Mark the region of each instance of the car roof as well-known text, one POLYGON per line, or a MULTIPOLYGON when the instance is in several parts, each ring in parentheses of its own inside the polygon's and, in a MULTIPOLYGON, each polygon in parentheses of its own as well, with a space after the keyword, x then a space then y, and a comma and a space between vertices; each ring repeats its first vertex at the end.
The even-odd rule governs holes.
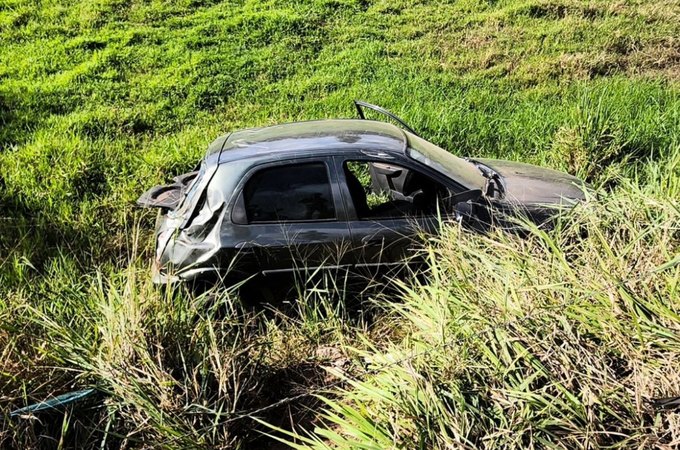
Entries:
POLYGON ((279 157, 292 157, 364 150, 384 152, 388 154, 404 154, 408 144, 406 134, 399 128, 389 123, 358 119, 327 119, 283 124, 259 128, 246 129, 219 137, 210 144, 205 160, 207 164, 217 164, 275 154, 279 157))

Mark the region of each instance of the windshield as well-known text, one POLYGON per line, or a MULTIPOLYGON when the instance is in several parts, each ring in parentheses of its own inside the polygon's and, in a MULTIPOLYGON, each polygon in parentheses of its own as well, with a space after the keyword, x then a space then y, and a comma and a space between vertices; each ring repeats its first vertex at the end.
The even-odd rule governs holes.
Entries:
POLYGON ((407 152, 410 157, 423 164, 436 170, 462 185, 468 189, 481 189, 485 186, 486 180, 475 165, 461 158, 457 157, 443 149, 409 132, 405 132, 408 138, 409 146, 407 152))

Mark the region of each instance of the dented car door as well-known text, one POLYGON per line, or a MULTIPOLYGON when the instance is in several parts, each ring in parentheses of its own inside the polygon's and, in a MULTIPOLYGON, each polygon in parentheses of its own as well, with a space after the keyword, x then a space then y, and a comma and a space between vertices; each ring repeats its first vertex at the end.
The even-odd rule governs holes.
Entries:
POLYGON ((232 225, 236 234, 241 236, 236 245, 242 253, 251 255, 264 275, 302 271, 314 271, 318 268, 329 269, 343 267, 348 263, 345 248, 348 242, 349 232, 345 211, 338 188, 332 158, 302 158, 297 160, 281 161, 256 167, 246 175, 240 187, 232 215, 232 225))

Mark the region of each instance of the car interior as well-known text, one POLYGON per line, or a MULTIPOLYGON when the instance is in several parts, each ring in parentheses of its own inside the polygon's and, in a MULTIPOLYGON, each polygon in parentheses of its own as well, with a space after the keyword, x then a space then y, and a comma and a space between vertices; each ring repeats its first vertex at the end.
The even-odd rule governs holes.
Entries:
POLYGON ((435 215, 437 210, 438 199, 444 198, 447 194, 447 189, 439 183, 424 175, 408 168, 376 162, 360 161, 347 161, 343 166, 345 177, 352 201, 359 219, 396 218, 423 215, 435 215))

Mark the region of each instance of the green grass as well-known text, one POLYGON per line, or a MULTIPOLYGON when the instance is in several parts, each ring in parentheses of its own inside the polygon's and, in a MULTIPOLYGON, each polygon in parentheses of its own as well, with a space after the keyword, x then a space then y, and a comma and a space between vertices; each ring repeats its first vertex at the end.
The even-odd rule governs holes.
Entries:
POLYGON ((248 419, 225 423, 234 414, 349 377, 321 399, 307 398, 262 415, 272 426, 290 430, 292 425, 316 447, 377 448, 672 446, 680 437, 678 412, 653 410, 649 398, 678 395, 679 320, 678 203, 680 196, 680 5, 676 0, 616 2, 562 0, 421 2, 320 0, 305 2, 132 1, 34 2, 0 0, 0 418, 0 447, 25 448, 47 442, 43 432, 64 445, 142 446, 250 448, 267 445, 267 427, 248 419), (157 292, 148 279, 153 216, 134 209, 133 202, 143 190, 195 165, 210 141, 229 130, 296 120, 354 116, 354 98, 379 104, 397 113, 426 138, 457 154, 522 160, 564 170, 587 179, 598 188, 598 199, 579 209, 559 229, 520 240, 502 235, 470 236, 451 229, 425 246, 432 258, 428 284, 403 284, 399 296, 378 297, 358 313, 342 295, 342 279, 301 291, 299 301, 262 312, 246 309, 231 291, 203 297, 157 292), (111 393, 106 409, 86 414, 76 411, 51 423, 8 420, 7 411, 88 384, 111 393), (379 372, 370 370, 415 352, 430 352, 379 372), (490 333, 487 328, 534 314, 539 316, 490 333))

